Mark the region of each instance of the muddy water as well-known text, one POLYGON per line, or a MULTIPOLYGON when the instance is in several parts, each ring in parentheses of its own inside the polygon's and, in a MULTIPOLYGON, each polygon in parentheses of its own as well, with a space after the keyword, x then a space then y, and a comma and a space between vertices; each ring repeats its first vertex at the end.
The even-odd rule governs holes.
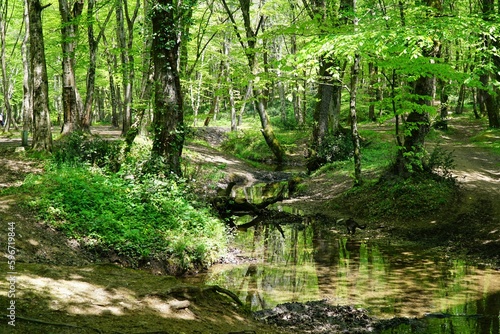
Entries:
MULTIPOLYGON (((349 304, 368 309, 371 316, 383 318, 400 317, 411 317, 424 318, 427 324, 427 333, 499 333, 500 299, 500 271, 471 266, 464 262, 450 260, 440 254, 426 255, 424 251, 373 242, 362 237, 364 232, 348 238, 338 226, 320 227, 311 220, 302 223, 284 226, 280 230, 271 225, 260 225, 238 232, 233 239, 234 246, 242 251, 234 258, 235 264, 223 264, 212 267, 208 273, 196 278, 208 284, 216 284, 235 292, 246 305, 254 311, 273 307, 278 304, 292 301, 303 302, 312 300, 327 299, 334 304, 349 304)), ((413 329, 401 327, 390 333, 412 333, 413 329)))

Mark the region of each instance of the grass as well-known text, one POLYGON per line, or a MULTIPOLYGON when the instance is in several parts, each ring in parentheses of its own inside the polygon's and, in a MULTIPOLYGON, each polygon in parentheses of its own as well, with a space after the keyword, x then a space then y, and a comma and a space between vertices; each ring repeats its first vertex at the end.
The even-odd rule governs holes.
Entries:
POLYGON ((471 138, 471 141, 476 145, 483 148, 490 150, 497 155, 500 155, 500 129, 485 129, 478 134, 471 138))
POLYGON ((423 217, 431 215, 439 211, 445 206, 450 205, 456 201, 457 187, 452 181, 435 177, 421 176, 416 176, 411 178, 405 179, 393 177, 385 178, 384 177, 377 181, 374 180, 367 182, 362 186, 354 188, 341 195, 341 198, 334 203, 338 210, 349 210, 357 217, 362 217, 368 220, 375 221, 387 219, 392 219, 402 221, 414 219, 416 217, 423 217))
POLYGON ((155 259, 165 263, 176 272, 180 272, 209 265, 224 255, 226 248, 226 224, 216 216, 208 205, 199 201, 185 179, 152 173, 149 158, 150 142, 138 143, 126 158, 119 161, 120 171, 115 173, 119 143, 109 145, 101 140, 93 140, 76 134, 66 142, 60 144, 41 175, 29 175, 22 186, 12 191, 24 195, 37 194, 31 197, 27 204, 38 212, 39 218, 68 236, 78 240, 89 250, 99 254, 116 253, 134 266, 155 259))

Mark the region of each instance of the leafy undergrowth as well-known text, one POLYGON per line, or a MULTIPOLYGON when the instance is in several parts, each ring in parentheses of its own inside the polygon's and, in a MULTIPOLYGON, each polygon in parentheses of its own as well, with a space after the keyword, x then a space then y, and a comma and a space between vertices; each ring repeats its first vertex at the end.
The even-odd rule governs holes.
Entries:
POLYGON ((333 200, 331 206, 337 210, 367 223, 372 231, 381 231, 381 238, 389 238, 394 242, 412 243, 419 249, 423 247, 431 252, 442 248, 442 254, 451 254, 455 257, 466 257, 470 262, 490 264, 496 266, 500 264, 500 240, 498 236, 498 224, 497 220, 498 210, 495 206, 495 197, 483 192, 472 193, 470 189, 460 188, 457 183, 449 179, 436 177, 417 177, 409 179, 382 178, 375 183, 368 183, 361 187, 355 187, 333 200))
POLYGON ((192 190, 183 179, 159 173, 154 174, 149 171, 157 167, 145 155, 150 149, 140 144, 125 160, 120 162, 120 173, 108 172, 116 166, 116 145, 109 145, 101 140, 93 140, 83 137, 79 139, 74 137, 62 145, 42 174, 28 176, 22 186, 14 191, 38 195, 27 202, 38 214, 40 220, 63 232, 70 238, 78 240, 87 250, 105 256, 118 257, 122 263, 138 268, 149 262, 159 263, 160 271, 176 274, 205 267, 218 260, 224 253, 226 246, 226 231, 224 223, 216 217, 208 206, 194 198, 192 190), (77 150, 82 145, 86 150, 77 150))
POLYGON ((341 198, 336 204, 339 209, 346 206, 356 213, 356 215, 372 221, 391 219, 401 221, 418 217, 433 215, 444 207, 451 205, 457 200, 457 186, 453 181, 438 177, 415 177, 406 179, 390 176, 392 177, 383 177, 375 183, 366 182, 364 186, 359 187, 355 187, 343 194, 341 198))

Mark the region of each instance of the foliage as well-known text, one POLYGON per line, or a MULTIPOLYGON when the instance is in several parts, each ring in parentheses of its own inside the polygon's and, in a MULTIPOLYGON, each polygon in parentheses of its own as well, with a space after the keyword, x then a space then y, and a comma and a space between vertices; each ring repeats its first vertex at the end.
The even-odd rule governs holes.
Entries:
POLYGON ((140 181, 132 179, 125 180, 113 175, 104 175, 97 169, 62 166, 50 168, 42 175, 28 177, 22 188, 29 193, 38 193, 28 204, 39 212, 40 218, 68 235, 81 241, 90 249, 99 252, 113 251, 133 263, 154 258, 175 262, 184 271, 194 265, 208 265, 219 258, 225 246, 225 231, 224 224, 213 216, 209 209, 196 201, 189 195, 190 191, 185 185, 174 180, 165 178, 143 177, 140 181))
POLYGON ((418 174, 408 178, 404 178, 396 177, 390 174, 386 174, 377 183, 368 183, 360 187, 356 187, 343 194, 340 201, 335 204, 339 210, 344 210, 347 208, 356 208, 355 215, 370 220, 378 221, 390 218, 402 221, 410 220, 416 217, 427 217, 437 212, 445 206, 453 204, 456 199, 457 186, 454 182, 450 182, 443 178, 430 178, 424 174, 418 174))
POLYGON ((90 165, 108 169, 116 172, 119 168, 120 151, 121 147, 119 141, 106 140, 97 136, 91 136, 80 131, 75 131, 62 138, 55 148, 53 158, 54 162, 59 165, 64 164, 73 165, 90 164, 90 165))
POLYGON ((57 148, 43 175, 30 175, 19 190, 28 194, 37 193, 37 197, 30 200, 29 205, 39 213, 40 218, 68 235, 79 240, 89 249, 99 253, 114 252, 136 265, 151 259, 163 260, 182 271, 197 266, 205 266, 217 260, 225 249, 225 224, 215 217, 210 208, 198 201, 184 179, 160 171, 168 171, 161 159, 151 158, 151 141, 138 139, 125 159, 117 164, 120 153, 120 142, 113 142, 75 132, 60 141, 57 148), (117 166, 121 169, 116 173, 112 168, 117 166))
POLYGON ((429 171, 433 172, 449 180, 455 180, 452 174, 452 170, 455 166, 454 164, 453 153, 442 148, 438 144, 432 152, 429 157, 426 166, 429 171))
POLYGON ((335 161, 340 161, 350 159, 353 155, 353 150, 352 135, 349 133, 344 133, 340 132, 337 134, 331 134, 327 135, 323 141, 318 149, 318 158, 327 163, 335 161))
POLYGON ((242 131, 232 132, 228 134, 228 139, 222 143, 221 148, 223 150, 231 153, 241 158, 254 161, 261 162, 272 158, 272 155, 268 148, 260 131, 254 130, 246 130, 242 131))
POLYGON ((369 130, 365 130, 360 127, 360 131, 362 150, 362 163, 365 170, 382 170, 387 168, 391 160, 396 154, 397 147, 394 144, 391 136, 387 136, 387 132, 369 130), (388 137, 386 139, 382 136, 388 137))

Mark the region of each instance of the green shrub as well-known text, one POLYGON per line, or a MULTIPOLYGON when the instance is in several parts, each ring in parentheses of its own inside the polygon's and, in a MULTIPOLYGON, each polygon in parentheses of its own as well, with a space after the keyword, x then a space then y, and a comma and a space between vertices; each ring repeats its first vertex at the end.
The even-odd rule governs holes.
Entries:
POLYGON ((353 156, 353 148, 352 135, 340 132, 336 134, 331 134, 325 137, 320 146, 318 150, 318 157, 323 161, 329 163, 335 161, 340 161, 347 160, 353 156))
POLYGON ((80 240, 89 248, 99 252, 113 251, 132 260, 136 264, 145 259, 154 258, 173 260, 185 269, 193 265, 207 265, 219 258, 225 248, 225 226, 221 221, 213 216, 210 209, 191 198, 189 189, 183 184, 171 179, 164 178, 144 177, 140 180, 133 178, 126 180, 115 175, 105 175, 98 169, 91 170, 84 167, 70 167, 64 165, 50 169, 42 175, 31 175, 25 182, 23 188, 38 195, 29 204, 39 212, 42 219, 64 232, 70 237, 80 240))
POLYGON ((92 136, 80 131, 74 131, 61 139, 55 148, 53 156, 54 162, 60 165, 65 164, 75 165, 82 164, 88 164, 102 168, 106 168, 114 172, 119 170, 120 166, 119 160, 121 147, 121 141, 116 141, 106 140, 96 136, 92 136))

